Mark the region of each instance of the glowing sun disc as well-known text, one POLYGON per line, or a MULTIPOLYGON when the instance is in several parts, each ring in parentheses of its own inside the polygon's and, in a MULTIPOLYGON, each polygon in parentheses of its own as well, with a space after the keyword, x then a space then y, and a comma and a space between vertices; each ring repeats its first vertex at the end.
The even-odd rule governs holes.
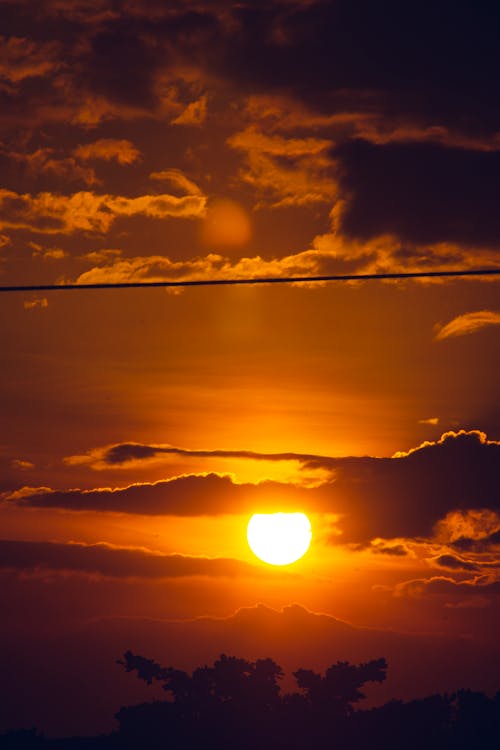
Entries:
POLYGON ((312 535, 310 521, 304 513, 272 513, 270 514, 254 514, 249 521, 247 528, 247 538, 250 549, 260 560, 273 565, 285 565, 293 563, 302 557, 307 551, 310 545, 312 535))

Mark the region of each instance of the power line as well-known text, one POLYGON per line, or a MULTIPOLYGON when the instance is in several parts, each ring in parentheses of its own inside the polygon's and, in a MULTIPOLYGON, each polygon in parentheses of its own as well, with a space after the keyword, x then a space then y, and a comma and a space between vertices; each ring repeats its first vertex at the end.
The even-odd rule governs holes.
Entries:
POLYGON ((210 286, 248 285, 329 282, 338 282, 380 280, 413 279, 494 276, 500 275, 500 268, 495 269, 480 269, 383 273, 327 275, 286 277, 268 277, 188 280, 180 281, 152 281, 84 283, 23 285, 16 285, 0 286, 0 292, 38 292, 98 289, 166 288, 176 288, 210 286))

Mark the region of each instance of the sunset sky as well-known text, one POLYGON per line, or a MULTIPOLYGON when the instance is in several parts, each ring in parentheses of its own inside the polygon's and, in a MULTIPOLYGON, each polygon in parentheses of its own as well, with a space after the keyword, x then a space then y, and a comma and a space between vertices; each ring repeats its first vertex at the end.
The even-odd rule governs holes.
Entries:
MULTIPOLYGON (((272 656, 287 669, 386 656, 389 680, 371 691, 374 701, 466 687, 499 691, 500 553, 500 281, 486 278, 1 294, 0 544, 2 705, 0 730, 36 726, 50 735, 109 731, 119 705, 154 695, 114 664, 126 648, 175 666, 191 668, 224 652, 247 657, 272 656), (313 536, 308 554, 288 567, 260 563, 247 546, 246 525, 252 513, 297 510, 310 516, 313 536)), ((215 279, 500 268, 500 59, 498 7, 489 2, 377 3, 366 0, 198 0, 0 0, 0 285, 215 279)))

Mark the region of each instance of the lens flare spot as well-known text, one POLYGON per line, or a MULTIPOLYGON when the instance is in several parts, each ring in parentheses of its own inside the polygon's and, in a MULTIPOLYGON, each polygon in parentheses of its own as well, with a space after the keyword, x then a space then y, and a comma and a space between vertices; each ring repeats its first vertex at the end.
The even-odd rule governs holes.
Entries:
POLYGON ((212 248, 226 247, 243 245, 249 241, 252 231, 250 219, 244 208, 236 202, 228 199, 218 199, 209 203, 206 216, 203 222, 201 230, 201 240, 203 244, 212 248))

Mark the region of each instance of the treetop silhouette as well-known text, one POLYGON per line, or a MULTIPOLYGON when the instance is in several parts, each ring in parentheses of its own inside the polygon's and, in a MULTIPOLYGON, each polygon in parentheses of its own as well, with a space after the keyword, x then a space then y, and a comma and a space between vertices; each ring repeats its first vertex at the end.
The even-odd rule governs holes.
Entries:
POLYGON ((258 659, 254 662, 245 659, 223 654, 210 666, 197 667, 191 674, 171 667, 163 667, 154 661, 127 651, 119 662, 127 672, 136 672, 138 678, 151 685, 154 680, 160 682, 175 704, 198 711, 206 707, 224 703, 243 704, 247 707, 274 708, 284 699, 288 704, 294 696, 315 710, 328 710, 338 716, 345 716, 353 711, 353 705, 366 697, 360 688, 368 682, 381 682, 386 679, 387 663, 384 657, 357 665, 339 661, 328 668, 324 675, 302 668, 293 673, 301 693, 281 696, 279 682, 284 676, 282 668, 270 658, 258 659))

